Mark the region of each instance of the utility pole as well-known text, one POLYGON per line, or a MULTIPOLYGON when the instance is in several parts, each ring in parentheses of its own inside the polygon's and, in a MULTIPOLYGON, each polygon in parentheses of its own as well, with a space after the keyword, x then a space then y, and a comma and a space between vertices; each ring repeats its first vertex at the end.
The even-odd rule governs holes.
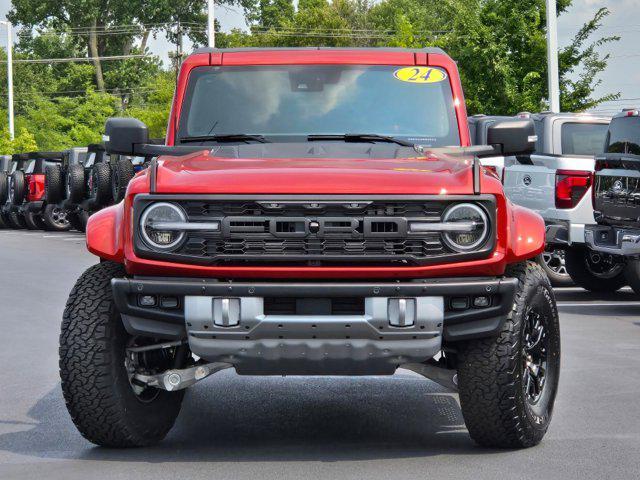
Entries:
POLYGON ((15 138, 14 115, 14 106, 13 83, 13 71, 12 48, 12 24, 7 21, 0 21, 0 24, 4 24, 6 26, 7 34, 7 75, 8 97, 8 119, 10 139, 12 140, 15 138))
POLYGON ((208 20, 207 25, 208 41, 208 45, 211 49, 215 47, 215 11, 214 0, 207 0, 208 20))
POLYGON ((548 80, 549 100, 550 110, 554 112, 560 112, 560 93, 559 78, 558 55, 557 13, 556 0, 546 0, 547 45, 548 80))

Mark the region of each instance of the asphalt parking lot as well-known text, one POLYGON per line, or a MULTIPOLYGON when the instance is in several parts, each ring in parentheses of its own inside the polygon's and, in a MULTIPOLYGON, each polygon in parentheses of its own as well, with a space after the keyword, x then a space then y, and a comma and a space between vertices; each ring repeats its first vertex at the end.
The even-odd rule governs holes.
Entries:
POLYGON ((640 479, 640 300, 629 290, 600 297, 575 288, 556 291, 561 313, 563 360, 558 401, 550 430, 540 447, 519 451, 486 450, 475 446, 466 433, 456 396, 412 373, 402 371, 390 378, 319 378, 241 377, 225 371, 190 389, 174 429, 161 445, 148 449, 116 450, 96 448, 79 436, 67 414, 61 394, 57 362, 59 325, 66 298, 78 274, 97 260, 86 252, 82 235, 0 230, 0 479, 150 478, 221 479, 423 479, 427 478, 516 479, 640 479))

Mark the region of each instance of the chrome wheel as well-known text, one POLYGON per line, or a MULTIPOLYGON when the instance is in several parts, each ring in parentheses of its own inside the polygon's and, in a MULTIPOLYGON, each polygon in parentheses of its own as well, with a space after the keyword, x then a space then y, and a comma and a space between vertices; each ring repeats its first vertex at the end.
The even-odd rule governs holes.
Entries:
POLYGON ((522 383, 526 399, 531 405, 535 405, 539 400, 543 393, 546 380, 547 364, 548 340, 547 334, 545 326, 547 318, 529 307, 525 317, 523 346, 522 350, 523 372, 523 381, 522 383))
POLYGON ((59 207, 55 207, 51 213, 51 219, 53 223, 61 227, 65 227, 69 225, 69 222, 67 216, 67 212, 63 209, 59 207))

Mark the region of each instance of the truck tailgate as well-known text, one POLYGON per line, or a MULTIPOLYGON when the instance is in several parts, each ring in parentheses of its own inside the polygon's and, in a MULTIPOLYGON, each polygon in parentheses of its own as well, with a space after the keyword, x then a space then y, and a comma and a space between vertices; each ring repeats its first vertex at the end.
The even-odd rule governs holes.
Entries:
POLYGON ((640 156, 621 154, 609 154, 598 158, 597 165, 598 170, 595 177, 595 209, 600 223, 619 226, 637 226, 640 222, 640 156))
POLYGON ((530 160, 531 164, 523 163, 523 158, 513 165, 505 166, 504 175, 504 189, 507 196, 514 203, 537 211, 545 218, 549 210, 556 210, 555 202, 556 172, 560 170, 593 171, 595 161, 593 157, 543 155, 533 154, 524 160, 530 160))

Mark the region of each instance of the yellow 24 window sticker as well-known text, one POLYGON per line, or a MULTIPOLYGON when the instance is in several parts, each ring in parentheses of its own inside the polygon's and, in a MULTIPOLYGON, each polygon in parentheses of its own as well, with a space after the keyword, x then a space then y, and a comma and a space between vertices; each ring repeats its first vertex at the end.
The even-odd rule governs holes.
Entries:
POLYGON ((394 77, 401 81, 412 83, 438 83, 443 81, 448 77, 444 71, 437 68, 429 67, 406 67, 398 69, 394 73, 394 77))

